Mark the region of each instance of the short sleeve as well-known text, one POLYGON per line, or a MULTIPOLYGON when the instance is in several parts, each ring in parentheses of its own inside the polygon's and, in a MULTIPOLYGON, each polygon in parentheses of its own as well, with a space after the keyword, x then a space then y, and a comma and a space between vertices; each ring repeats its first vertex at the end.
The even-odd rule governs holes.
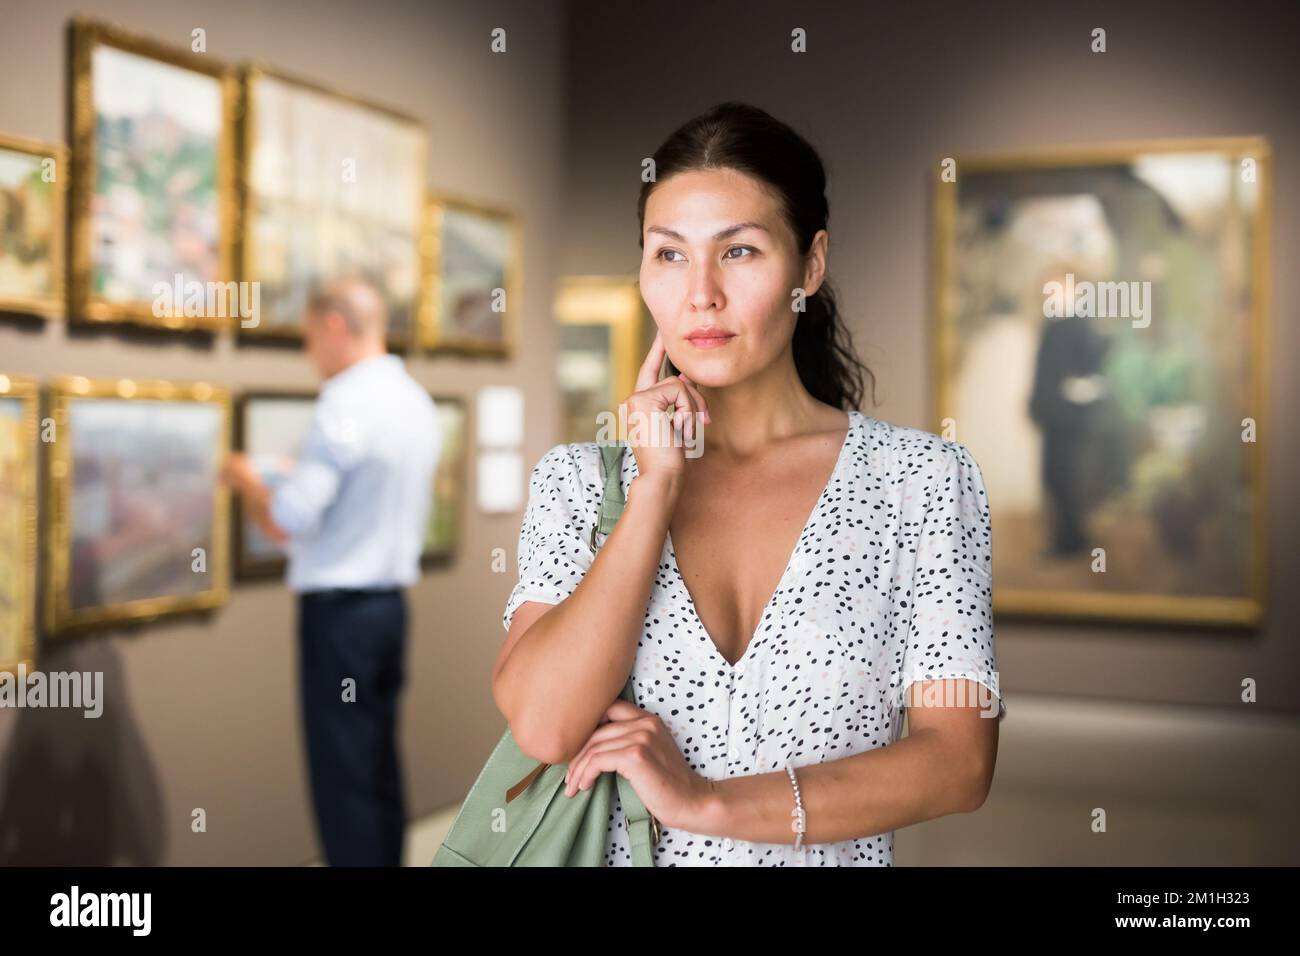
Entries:
POLYGON ((542 457, 532 471, 529 483, 529 494, 518 542, 518 581, 509 596, 502 619, 507 631, 517 607, 528 601, 556 604, 569 597, 595 559, 588 538, 598 501, 589 499, 582 482, 576 453, 580 445, 562 444, 554 447, 542 457))
MULTIPOLYGON (((998 698, 998 720, 1007 714, 998 679, 992 619, 992 561, 990 509, 981 470, 964 445, 944 440, 940 471, 930 489, 920 529, 913 583, 910 622, 901 663, 900 701, 905 701, 909 686, 919 681, 967 678, 985 686, 998 698)), ((988 703, 978 699, 964 703, 988 703)))

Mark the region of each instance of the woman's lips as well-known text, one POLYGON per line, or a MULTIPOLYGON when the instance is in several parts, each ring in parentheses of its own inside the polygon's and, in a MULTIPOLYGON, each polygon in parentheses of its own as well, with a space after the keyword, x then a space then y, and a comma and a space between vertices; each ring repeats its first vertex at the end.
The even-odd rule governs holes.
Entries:
POLYGON ((706 333, 702 333, 697 335, 688 336, 687 340, 699 348, 715 348, 726 344, 734 338, 734 334, 726 333, 720 333, 714 334, 706 333))

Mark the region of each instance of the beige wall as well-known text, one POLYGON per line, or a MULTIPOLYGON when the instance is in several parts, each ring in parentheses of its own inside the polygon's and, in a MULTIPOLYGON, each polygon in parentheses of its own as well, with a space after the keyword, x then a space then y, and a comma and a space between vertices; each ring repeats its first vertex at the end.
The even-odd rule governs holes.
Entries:
MULTIPOLYGON (((0 711, 0 861, 103 863, 122 858, 144 863, 294 864, 317 856, 299 729, 292 595, 278 583, 237 584, 230 603, 209 618, 169 621, 48 646, 38 662, 42 670, 105 670, 108 704, 99 721, 50 712, 0 711), (190 814, 197 806, 207 810, 207 834, 190 833, 190 814)), ((412 358, 407 367, 428 388, 469 398, 484 384, 517 382, 528 395, 525 456, 530 466, 552 443, 559 409, 552 388, 549 306, 555 271, 553 238, 562 225, 557 202, 562 142, 562 20, 549 5, 528 3, 330 2, 241 0, 80 4, 32 1, 6 4, 0 39, 0 131, 61 142, 65 135, 64 21, 76 10, 116 21, 131 29, 185 44, 193 27, 206 27, 210 56, 232 60, 251 58, 412 113, 431 127, 430 184, 517 208, 524 227, 523 348, 513 362, 412 358), (508 54, 489 53, 489 31, 499 25, 508 29, 508 54)), ((487 677, 503 636, 500 618, 512 576, 490 572, 491 550, 502 546, 513 562, 520 516, 480 516, 470 501, 460 555, 453 567, 427 572, 413 592, 407 686, 400 717, 409 813, 414 818, 459 799, 505 725, 491 699, 487 677)), ((208 379, 239 388, 314 386, 313 372, 293 349, 236 345, 226 336, 209 343, 107 330, 69 331, 60 320, 39 328, 0 320, 0 370, 47 377, 59 374, 208 379)))

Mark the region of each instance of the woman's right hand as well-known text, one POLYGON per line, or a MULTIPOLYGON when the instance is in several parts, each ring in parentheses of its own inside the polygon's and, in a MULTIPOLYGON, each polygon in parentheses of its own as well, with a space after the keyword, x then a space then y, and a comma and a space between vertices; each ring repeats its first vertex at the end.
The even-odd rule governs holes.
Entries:
POLYGON ((700 414, 705 424, 710 421, 706 402, 696 386, 684 374, 658 379, 666 349, 661 333, 657 333, 637 376, 636 391, 620 405, 620 417, 627 417, 628 443, 635 456, 639 475, 654 474, 681 475, 685 466, 685 444, 696 440, 700 414))

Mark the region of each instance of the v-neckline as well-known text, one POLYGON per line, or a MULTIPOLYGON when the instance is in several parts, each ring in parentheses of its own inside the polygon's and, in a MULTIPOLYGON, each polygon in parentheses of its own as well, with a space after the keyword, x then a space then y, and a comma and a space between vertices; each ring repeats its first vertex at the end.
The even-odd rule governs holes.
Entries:
POLYGON ((840 474, 849 451, 853 436, 861 421, 861 413, 851 408, 848 412, 849 425, 833 467, 798 536, 775 588, 762 609, 756 626, 741 655, 734 664, 727 660, 704 624, 679 566, 670 531, 666 532, 666 545, 672 570, 686 597, 693 619, 704 637, 708 652, 726 671, 733 672, 745 665, 759 639, 759 635, 774 603, 784 589, 808 533, 818 517, 836 480, 840 474))

